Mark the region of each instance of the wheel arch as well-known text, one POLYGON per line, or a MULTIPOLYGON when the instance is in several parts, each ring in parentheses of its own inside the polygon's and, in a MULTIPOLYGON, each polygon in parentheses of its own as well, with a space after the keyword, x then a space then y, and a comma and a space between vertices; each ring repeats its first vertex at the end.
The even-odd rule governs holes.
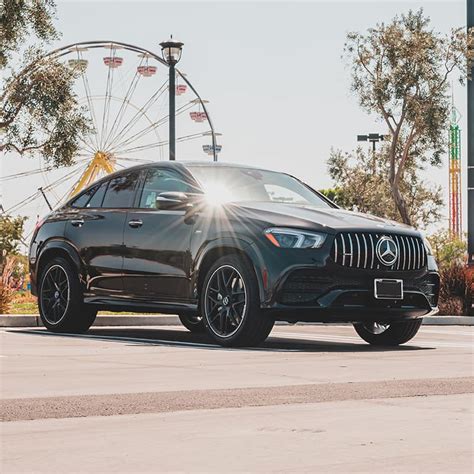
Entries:
POLYGON ((237 255, 245 260, 256 276, 258 285, 260 302, 264 301, 264 288, 263 283, 261 259, 252 245, 247 242, 236 239, 224 239, 219 241, 215 241, 201 252, 196 265, 193 277, 193 293, 196 298, 199 299, 200 294, 205 277, 209 269, 217 259, 227 255, 237 255))
POLYGON ((73 265, 77 269, 82 283, 84 282, 81 261, 79 256, 75 248, 67 242, 62 240, 49 240, 43 247, 38 257, 36 268, 37 281, 39 281, 42 272, 49 261, 56 257, 63 257, 73 265))

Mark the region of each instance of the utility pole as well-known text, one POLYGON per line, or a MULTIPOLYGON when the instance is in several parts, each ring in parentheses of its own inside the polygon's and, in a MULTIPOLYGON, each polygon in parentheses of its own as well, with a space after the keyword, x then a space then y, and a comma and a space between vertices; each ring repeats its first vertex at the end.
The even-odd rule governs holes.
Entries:
MULTIPOLYGON (((471 64, 471 72, 470 70, 471 80, 467 81, 467 142, 468 155, 467 159, 468 163, 467 192, 468 197, 467 202, 468 254, 468 264, 470 271, 470 275, 474 278, 474 58, 471 64)), ((474 0, 467 0, 467 27, 468 31, 474 27, 474 0)), ((474 301, 471 301, 471 314, 474 314, 474 301)))
MULTIPOLYGON (((468 194, 467 202, 468 234, 468 262, 469 266, 474 267, 474 64, 474 60, 471 64, 471 80, 467 80, 467 150, 468 154, 467 158, 468 174, 467 180, 468 194)), ((467 0, 467 29, 474 28, 474 0, 467 0)))
MULTIPOLYGON (((468 261, 469 266, 474 266, 474 82, 474 68, 471 63, 471 80, 467 82, 467 236, 469 260, 468 261)), ((467 28, 474 28, 474 0, 467 0, 467 28)))
POLYGON ((50 203, 42 187, 38 188, 39 192, 40 191, 48 206, 51 211, 53 210, 53 208, 50 203))

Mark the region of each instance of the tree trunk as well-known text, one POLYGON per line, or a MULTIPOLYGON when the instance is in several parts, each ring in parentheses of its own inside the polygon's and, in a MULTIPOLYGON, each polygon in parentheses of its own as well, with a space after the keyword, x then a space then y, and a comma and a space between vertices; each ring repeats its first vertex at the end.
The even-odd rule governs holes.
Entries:
POLYGON ((408 225, 412 225, 411 220, 409 216, 407 206, 405 200, 401 194, 397 184, 392 182, 391 185, 391 193, 401 217, 403 223, 408 225))

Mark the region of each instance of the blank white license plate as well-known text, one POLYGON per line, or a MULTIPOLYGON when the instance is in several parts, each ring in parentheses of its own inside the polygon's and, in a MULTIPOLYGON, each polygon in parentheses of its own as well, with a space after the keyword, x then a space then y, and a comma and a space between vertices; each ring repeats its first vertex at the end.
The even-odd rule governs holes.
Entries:
POLYGON ((403 280, 389 279, 374 279, 374 297, 378 299, 403 299, 403 280))

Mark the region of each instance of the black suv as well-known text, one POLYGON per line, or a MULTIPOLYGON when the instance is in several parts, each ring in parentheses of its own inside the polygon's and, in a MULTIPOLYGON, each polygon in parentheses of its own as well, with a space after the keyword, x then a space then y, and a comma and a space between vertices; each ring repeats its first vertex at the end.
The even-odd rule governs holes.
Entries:
POLYGON ((290 175, 237 165, 206 163, 161 162, 127 169, 102 179, 50 214, 37 228, 32 240, 29 256, 33 293, 37 294, 42 321, 49 330, 59 332, 84 332, 92 325, 98 310, 177 313, 185 327, 194 332, 205 331, 222 346, 253 346, 265 340, 276 321, 352 322, 358 334, 370 344, 397 345, 409 341, 417 332, 424 316, 436 312, 439 287, 437 267, 427 241, 413 228, 375 217, 341 209, 320 194, 290 175))

